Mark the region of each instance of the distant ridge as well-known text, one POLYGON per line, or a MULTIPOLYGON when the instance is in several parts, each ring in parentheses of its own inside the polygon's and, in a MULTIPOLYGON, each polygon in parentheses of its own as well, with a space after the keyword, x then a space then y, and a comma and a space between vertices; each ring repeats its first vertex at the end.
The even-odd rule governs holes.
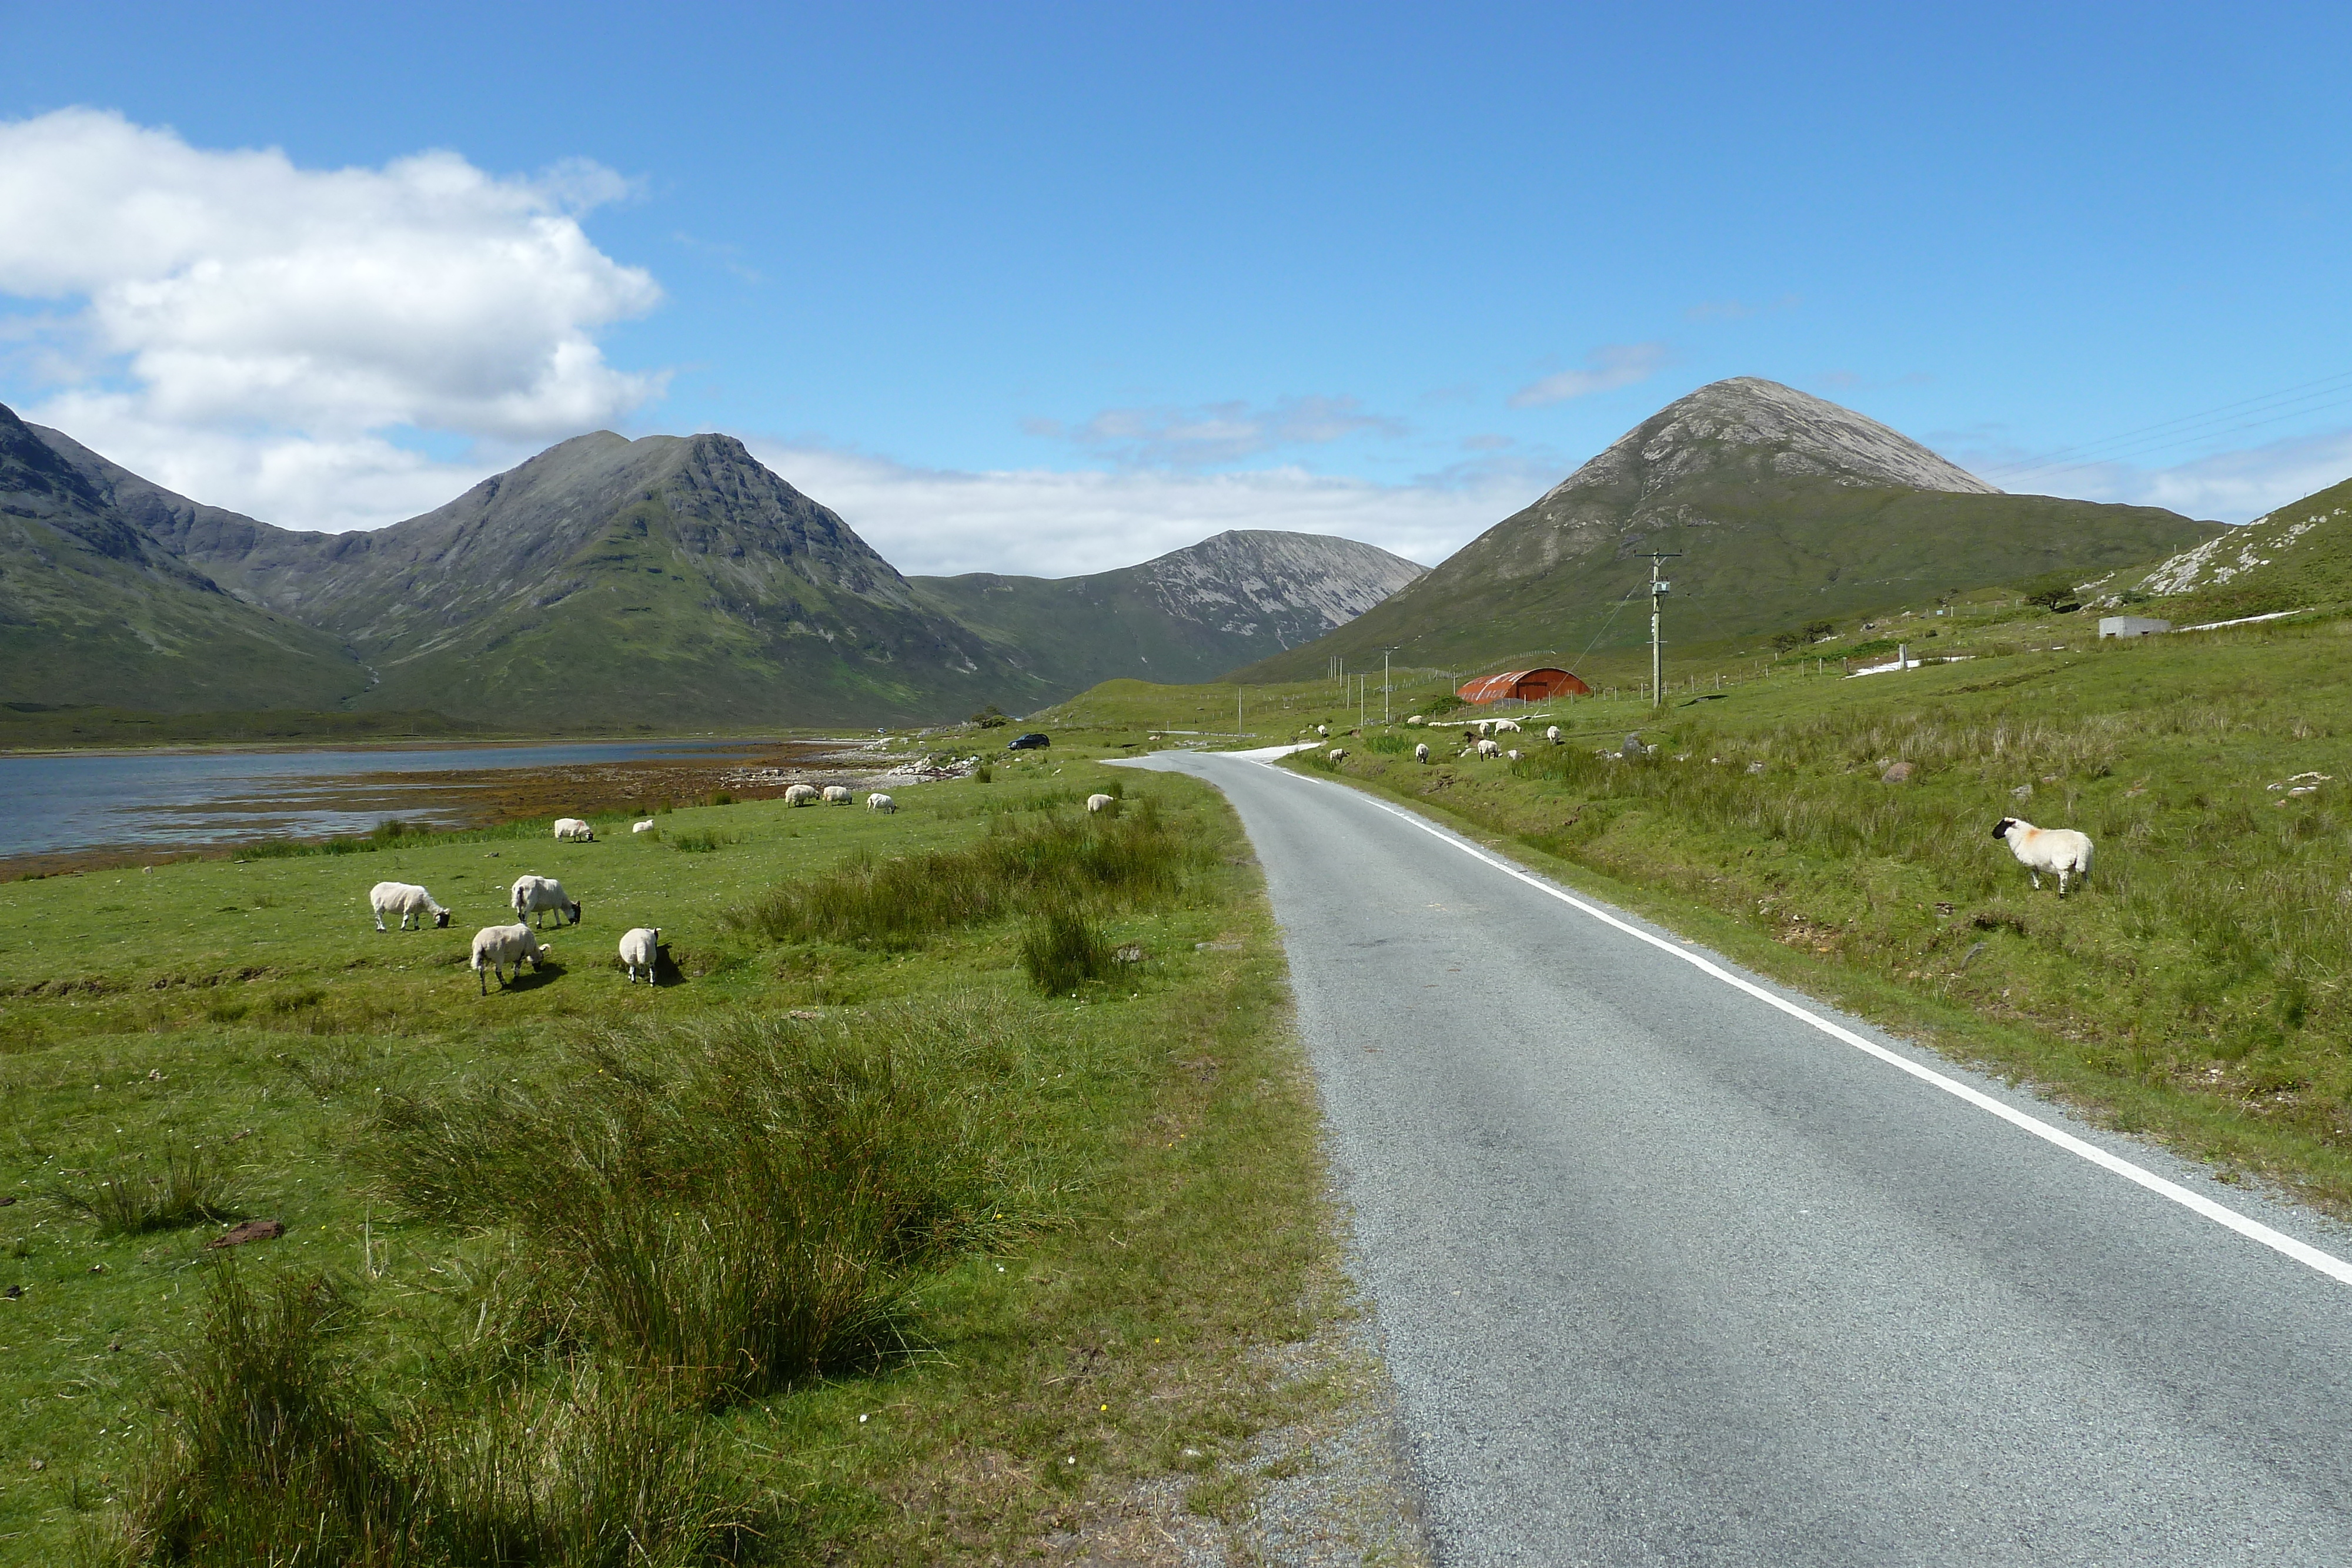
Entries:
POLYGON ((1067 695, 1107 679, 1131 677, 1169 685, 1212 680, 1237 665, 1316 640, 1427 575, 1426 568, 1372 546, 1332 537, 1259 530, 1233 530, 1132 567, 1080 577, 1053 580, 979 573, 910 580, 921 600, 1002 643, 1019 648, 1034 672, 1067 695))
POLYGON ((957 719, 986 704, 1024 713, 1094 684, 1097 670, 1190 680, 1324 632, 1420 574, 1422 568, 1355 542, 1268 533, 1234 533, 1121 571, 1059 581, 994 577, 909 581, 833 512, 793 487, 724 434, 629 438, 601 431, 565 441, 421 516, 381 529, 333 535, 282 528, 172 493, 57 432, 28 425, 0 408, 0 647, 13 652, 5 700, 100 705, 172 713, 226 709, 420 710, 511 727, 736 727, 957 719))
POLYGON ((1589 646, 1628 645, 1646 636, 1646 614, 1623 612, 1647 583, 1646 551, 1673 552, 1678 642, 1738 639, 1934 595, 2065 570, 2090 577, 2204 541, 2222 529, 2157 509, 2004 494, 1884 423, 1770 381, 1742 376, 1707 385, 1661 409, 1527 507, 1498 523, 1412 587, 1311 645, 1234 672, 1244 682, 1309 678, 1331 653, 1359 661, 1387 646, 1405 664, 1465 668, 1501 659, 1574 660, 1589 646))

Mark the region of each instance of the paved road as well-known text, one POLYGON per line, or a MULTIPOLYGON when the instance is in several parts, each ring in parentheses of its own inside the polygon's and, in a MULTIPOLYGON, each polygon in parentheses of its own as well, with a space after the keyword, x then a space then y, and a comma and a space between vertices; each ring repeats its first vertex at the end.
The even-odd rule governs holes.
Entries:
MULTIPOLYGON (((1348 788, 1228 757, 1176 754, 1150 760, 1221 786, 1246 822, 1285 930, 1297 998, 1434 1533, 1445 1563, 2294 1565, 2352 1565, 2352 1288, 1970 1103, 1469 855, 1458 841, 1348 788)), ((1808 1010, 2272 1226, 2340 1254, 2352 1248, 2323 1220, 2247 1196, 1809 1002, 1808 1010)))

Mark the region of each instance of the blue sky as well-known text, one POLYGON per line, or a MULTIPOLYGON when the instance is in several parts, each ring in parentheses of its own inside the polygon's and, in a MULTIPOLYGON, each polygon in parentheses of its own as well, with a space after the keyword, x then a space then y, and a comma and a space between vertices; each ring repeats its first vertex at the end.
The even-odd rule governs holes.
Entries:
POLYGON ((423 509, 551 441, 589 429, 732 432, 909 570, 1094 570, 1235 525, 1328 528, 1433 560, 1528 499, 1667 400, 1724 375, 1765 375, 1864 410, 2008 487, 2145 501, 2235 520, 2352 474, 2349 164, 2340 81, 2352 21, 2345 7, 235 7, 223 14, 9 4, 0 21, 0 399, 192 494, 293 527, 371 526, 423 509))

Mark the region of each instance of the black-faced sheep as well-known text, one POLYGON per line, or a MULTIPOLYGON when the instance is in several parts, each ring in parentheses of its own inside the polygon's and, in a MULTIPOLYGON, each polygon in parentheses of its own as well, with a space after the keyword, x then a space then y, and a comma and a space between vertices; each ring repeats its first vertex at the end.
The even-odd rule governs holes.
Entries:
POLYGON ((519 981, 524 961, 543 969, 543 957, 549 949, 540 944, 528 925, 520 925, 487 927, 478 930, 472 943, 470 964, 480 982, 481 994, 487 995, 488 975, 496 973, 503 988, 510 984, 504 971, 510 964, 519 981))
POLYGON ((452 913, 437 904, 424 886, 381 881, 372 889, 370 899, 378 932, 387 930, 384 922, 386 915, 397 915, 399 929, 407 930, 412 917, 417 921, 417 929, 422 929, 425 917, 431 916, 436 928, 446 928, 452 913))
POLYGON ((2070 877, 2087 878, 2091 871, 2094 849, 2093 841, 2081 831, 2064 829, 2041 829, 2022 821, 2004 817, 1992 829, 1992 837, 2005 840, 2018 861, 2028 868, 2034 889, 2039 889, 2044 871, 2057 874, 2060 896, 2065 895, 2070 877))
POLYGON ((1417 743, 1414 749, 1414 755, 1417 762, 1425 765, 1431 760, 1431 750, 1426 743, 1417 743))
POLYGON ((559 881, 533 874, 526 874, 517 879, 510 891, 510 904, 520 918, 539 915, 550 911, 557 912, 559 925, 568 917, 570 923, 576 925, 582 920, 583 905, 570 898, 559 881))

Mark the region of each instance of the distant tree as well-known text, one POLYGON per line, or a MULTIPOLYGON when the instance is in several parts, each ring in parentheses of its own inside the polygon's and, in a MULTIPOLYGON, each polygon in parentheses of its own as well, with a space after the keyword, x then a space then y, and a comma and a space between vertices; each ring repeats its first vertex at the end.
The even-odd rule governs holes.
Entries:
POLYGON ((1802 630, 1789 630, 1774 634, 1770 640, 1775 650, 1783 654, 1793 652, 1811 641, 1802 630))
POLYGON ((1010 722, 1009 716, 999 710, 995 705, 991 704, 971 715, 968 722, 979 727, 989 728, 1003 727, 1010 722))
POLYGON ((1804 630, 1805 636, 1809 642, 1818 642, 1834 635, 1834 626, 1831 622, 1824 620, 1817 620, 1808 623, 1804 630))
POLYGON ((2067 574, 2058 573, 2035 579, 2019 587, 2024 602, 2055 612, 2075 599, 2074 589, 2067 574))

